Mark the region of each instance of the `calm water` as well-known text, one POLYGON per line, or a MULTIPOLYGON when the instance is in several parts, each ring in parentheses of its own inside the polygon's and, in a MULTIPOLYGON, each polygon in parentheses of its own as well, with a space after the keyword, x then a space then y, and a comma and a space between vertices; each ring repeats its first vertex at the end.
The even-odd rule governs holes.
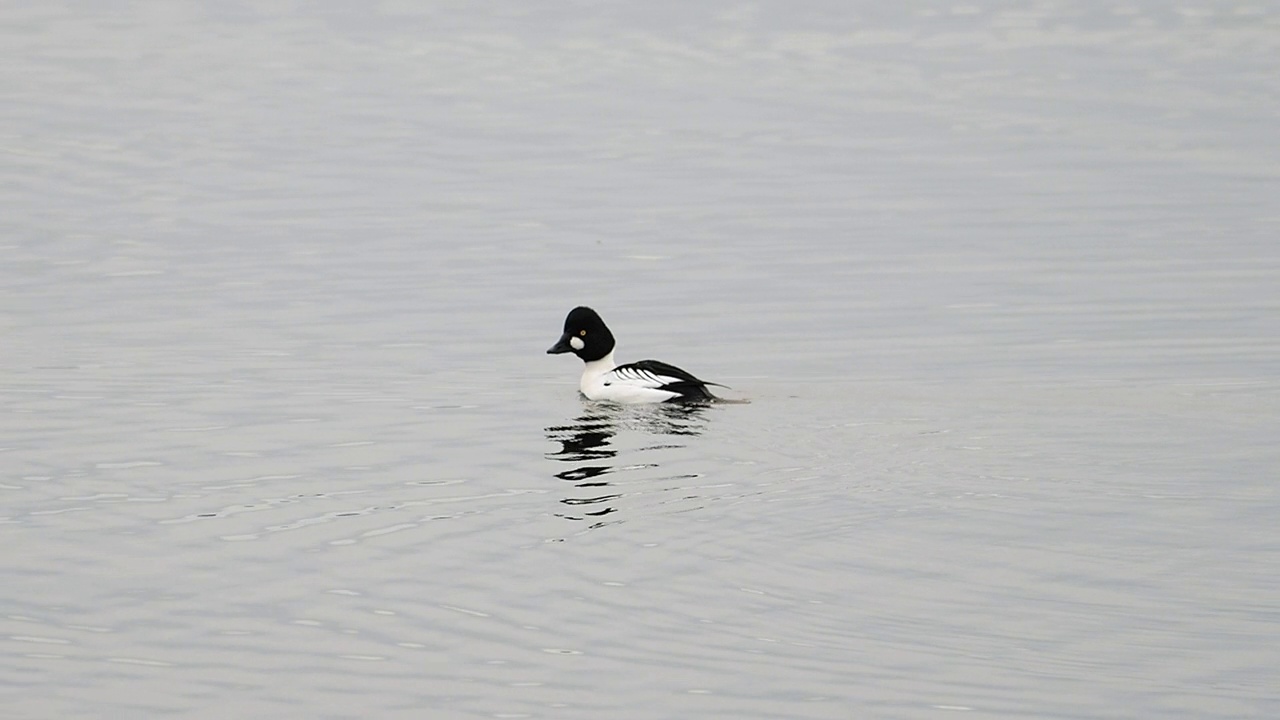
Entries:
POLYGON ((880 3, 384 4, 10 3, 0 9, 0 539, 0 716, 258 718, 1262 718, 1280 715, 1280 141, 1280 7, 1274 3, 994 2, 896 8, 880 3), (752 403, 695 409, 596 407, 576 397, 577 359, 543 355, 576 303, 597 306, 620 339, 619 358, 658 357, 728 385, 752 403))

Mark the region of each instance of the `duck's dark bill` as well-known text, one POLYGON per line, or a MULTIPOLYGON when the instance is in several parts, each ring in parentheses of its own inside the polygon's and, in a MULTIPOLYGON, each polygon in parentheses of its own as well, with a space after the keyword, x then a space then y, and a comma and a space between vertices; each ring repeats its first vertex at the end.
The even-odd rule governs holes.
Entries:
POLYGON ((547 354, 558 354, 572 352, 573 350, 569 342, 570 336, 566 334, 561 337, 557 343, 547 350, 547 354))

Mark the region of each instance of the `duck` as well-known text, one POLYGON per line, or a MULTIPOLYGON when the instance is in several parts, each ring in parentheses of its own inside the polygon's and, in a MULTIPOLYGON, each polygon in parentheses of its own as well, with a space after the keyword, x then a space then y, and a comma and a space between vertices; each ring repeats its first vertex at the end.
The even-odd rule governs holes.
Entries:
POLYGON ((721 399, 711 393, 708 386, 727 387, 716 383, 705 381, 678 367, 656 360, 645 360, 619 365, 614 360, 615 338, 598 313, 590 307, 578 306, 571 310, 566 317, 561 338, 545 352, 552 354, 573 353, 585 362, 579 385, 580 394, 593 401, 609 401, 622 404, 637 404, 670 402, 699 403, 715 402, 721 399))

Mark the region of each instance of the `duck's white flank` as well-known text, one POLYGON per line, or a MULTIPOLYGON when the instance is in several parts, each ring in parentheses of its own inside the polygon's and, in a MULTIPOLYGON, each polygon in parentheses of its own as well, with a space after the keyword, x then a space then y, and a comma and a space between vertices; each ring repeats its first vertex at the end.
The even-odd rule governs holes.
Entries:
POLYGON ((582 394, 591 400, 606 400, 621 403, 630 404, 663 402, 676 397, 679 393, 658 389, 662 385, 674 380, 650 374, 628 373, 614 373, 616 365, 612 351, 605 357, 585 364, 579 387, 582 394))

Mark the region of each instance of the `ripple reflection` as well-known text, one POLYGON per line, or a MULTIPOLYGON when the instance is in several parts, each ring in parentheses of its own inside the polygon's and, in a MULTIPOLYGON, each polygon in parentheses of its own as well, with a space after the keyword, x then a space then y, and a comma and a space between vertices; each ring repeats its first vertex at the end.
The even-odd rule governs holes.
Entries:
MULTIPOLYGON (((568 520, 586 521, 592 529, 621 520, 614 518, 604 519, 619 512, 619 501, 628 496, 644 493, 644 488, 624 491, 622 482, 609 477, 619 472, 652 470, 661 467, 658 462, 623 462, 634 453, 677 450, 686 447, 682 442, 667 442, 629 447, 619 442, 621 433, 636 433, 672 437, 691 437, 701 435, 706 429, 706 405, 675 405, 623 406, 608 404, 589 405, 582 414, 566 424, 549 426, 545 430, 548 440, 561 446, 558 451, 547 453, 549 459, 575 465, 552 474, 555 478, 570 484, 571 491, 558 501, 565 507, 555 514, 568 520)), ((664 477, 660 479, 692 479, 698 476, 685 473, 664 477)))

